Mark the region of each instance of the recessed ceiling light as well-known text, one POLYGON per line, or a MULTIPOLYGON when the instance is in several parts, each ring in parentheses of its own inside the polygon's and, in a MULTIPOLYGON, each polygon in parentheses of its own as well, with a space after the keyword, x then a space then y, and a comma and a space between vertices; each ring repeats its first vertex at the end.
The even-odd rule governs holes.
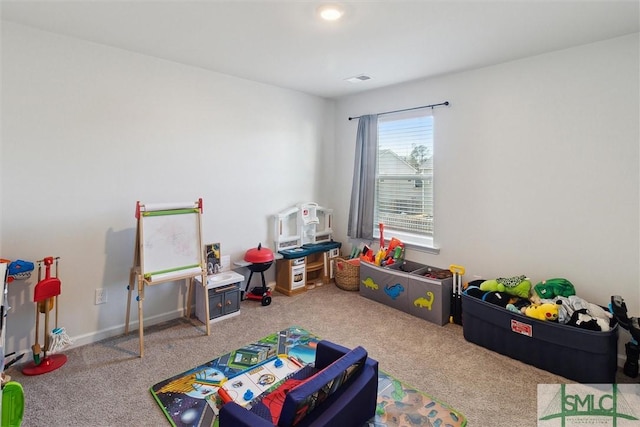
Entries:
POLYGON ((322 19, 329 21, 335 21, 339 19, 343 16, 344 12, 344 8, 337 4, 325 4, 318 7, 317 12, 322 19))

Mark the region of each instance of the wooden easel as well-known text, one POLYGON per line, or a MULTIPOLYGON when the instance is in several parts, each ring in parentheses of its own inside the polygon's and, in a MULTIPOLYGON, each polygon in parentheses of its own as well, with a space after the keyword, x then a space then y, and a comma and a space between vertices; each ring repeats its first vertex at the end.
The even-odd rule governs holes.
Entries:
MULTIPOLYGON (((202 242, 201 216, 202 212, 202 198, 193 203, 151 204, 136 203, 137 227, 133 266, 130 271, 126 317, 125 334, 129 333, 130 313, 132 294, 137 281, 138 295, 136 299, 138 303, 140 357, 144 357, 144 345, 143 306, 145 285, 153 285, 170 281, 185 280, 188 287, 186 317, 191 319, 191 303, 193 295, 194 278, 200 276, 204 294, 205 314, 209 319, 209 302, 207 288, 207 273, 202 242)), ((210 323, 206 321, 206 333, 210 336, 210 323)))

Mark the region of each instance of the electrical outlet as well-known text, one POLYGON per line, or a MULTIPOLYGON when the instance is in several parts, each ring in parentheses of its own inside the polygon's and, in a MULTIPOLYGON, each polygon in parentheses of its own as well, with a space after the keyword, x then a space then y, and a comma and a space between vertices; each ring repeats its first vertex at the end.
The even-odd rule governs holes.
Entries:
POLYGON ((104 304, 107 302, 107 293, 105 289, 103 288, 96 288, 95 291, 95 305, 104 304))

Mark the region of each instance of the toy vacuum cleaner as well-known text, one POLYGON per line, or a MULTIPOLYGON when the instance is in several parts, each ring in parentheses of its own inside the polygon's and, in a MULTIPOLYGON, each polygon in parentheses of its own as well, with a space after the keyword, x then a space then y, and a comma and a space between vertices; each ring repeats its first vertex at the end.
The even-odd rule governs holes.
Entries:
POLYGON ((61 282, 58 276, 58 262, 59 258, 48 257, 38 261, 38 282, 35 287, 34 292, 34 301, 36 305, 35 343, 32 347, 33 355, 33 361, 25 365, 22 371, 24 375, 40 375, 58 369, 66 363, 67 359, 66 355, 60 354, 47 354, 54 352, 51 350, 60 350, 64 344, 70 342, 63 328, 57 328, 58 318, 58 302, 57 298, 61 291, 61 282), (44 352, 39 343, 39 322, 40 314, 44 314, 44 329, 45 333, 44 348, 44 352), (49 314, 55 305, 56 312, 56 328, 52 330, 51 337, 48 333, 49 329, 49 314), (51 267, 55 259, 56 266, 56 276, 51 278, 51 267), (45 266, 45 277, 42 279, 42 262, 45 266), (57 348, 53 349, 52 342, 54 342, 57 348))
POLYGON ((639 366, 640 348, 639 344, 640 338, 640 325, 638 317, 629 318, 627 314, 627 308, 623 298, 620 296, 616 295, 611 297, 610 309, 621 327, 629 331, 632 338, 625 346, 626 350, 626 362, 623 369, 624 374, 635 379, 639 373, 639 366))

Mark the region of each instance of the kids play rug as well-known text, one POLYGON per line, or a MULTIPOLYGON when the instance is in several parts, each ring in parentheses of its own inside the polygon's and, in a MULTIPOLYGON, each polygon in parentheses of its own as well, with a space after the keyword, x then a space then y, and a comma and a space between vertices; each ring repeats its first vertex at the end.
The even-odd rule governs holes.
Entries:
MULTIPOLYGON (((315 344, 321 339, 302 328, 290 327, 204 364, 153 385, 149 390, 172 425, 178 427, 218 427, 217 413, 221 403, 217 391, 222 382, 244 375, 243 380, 248 383, 252 382, 250 371, 256 371, 251 367, 278 356, 307 364, 315 361, 315 344)), ((379 370, 378 397, 376 415, 363 426, 376 427, 409 426, 464 427, 467 423, 466 418, 457 411, 426 394, 415 389, 379 370)), ((267 386, 253 381, 254 390, 267 386)), ((275 388, 280 382, 276 381, 268 386, 268 390, 275 388)))

